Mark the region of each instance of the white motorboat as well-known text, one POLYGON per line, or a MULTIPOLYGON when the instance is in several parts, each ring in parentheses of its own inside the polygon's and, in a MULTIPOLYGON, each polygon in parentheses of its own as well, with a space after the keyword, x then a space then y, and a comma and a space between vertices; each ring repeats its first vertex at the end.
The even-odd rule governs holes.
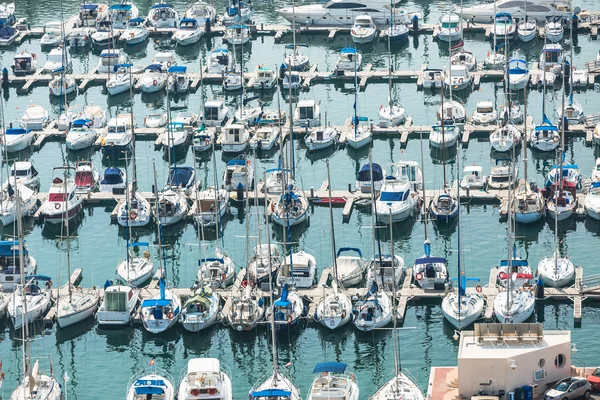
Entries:
MULTIPOLYGON (((467 279, 462 274, 459 278, 461 282, 458 288, 458 292, 453 291, 446 294, 442 301, 442 310, 445 318, 455 329, 462 330, 469 327, 483 315, 484 307, 484 297, 477 291, 474 293, 466 293, 466 285, 467 279)), ((478 286, 478 290, 482 287, 478 286)))
POLYGON ((574 215, 578 202, 577 197, 569 190, 563 190, 561 189, 556 191, 552 197, 547 201, 546 208, 549 216, 553 219, 557 219, 559 222, 567 219, 574 215))
POLYGON ((162 135, 161 144, 165 151, 169 151, 183 145, 187 144, 188 133, 185 126, 182 122, 171 122, 166 126, 164 131, 162 135))
POLYGON ((469 166, 465 166, 463 170, 463 177, 460 183, 461 189, 467 190, 471 190, 473 189, 478 190, 483 189, 485 185, 487 180, 487 176, 483 175, 483 167, 476 165, 471 165, 469 166))
POLYGON ((297 104, 294 112, 293 121, 294 125, 298 126, 307 127, 315 127, 320 126, 321 122, 320 109, 320 101, 316 102, 313 100, 300 100, 297 104))
POLYGON ((544 30, 544 34, 547 41, 555 43, 562 41, 564 34, 564 29, 560 20, 555 20, 553 21, 549 21, 545 23, 544 30))
POLYGON ((359 393, 359 388, 352 373, 348 375, 345 373, 347 365, 341 362, 324 362, 316 365, 313 370, 315 377, 309 391, 307 400, 329 399, 346 400, 357 400, 360 398, 359 393))
POLYGON ((343 326, 350 322, 352 315, 352 303, 349 296, 338 290, 337 279, 334 278, 332 282, 332 292, 326 295, 318 302, 315 313, 315 318, 320 324, 329 329, 334 330, 343 326))
POLYGON ((175 389, 173 383, 173 379, 170 374, 154 366, 149 370, 143 370, 135 374, 130 380, 127 386, 126 400, 138 400, 151 398, 152 399, 156 398, 158 400, 175 400, 175 389))
POLYGON ((455 125, 447 125, 443 127, 441 125, 432 126, 429 138, 429 142, 432 147, 440 149, 446 148, 450 148, 456 145, 458 139, 460 135, 460 128, 455 125))
POLYGON ((113 285, 108 281, 104 288, 104 293, 102 301, 96 313, 96 319, 99 326, 121 326, 131 324, 135 316, 140 299, 138 290, 129 286, 121 285, 113 285))
POLYGON ((174 54, 171 52, 157 52, 152 60, 152 64, 156 64, 160 65, 163 72, 167 72, 168 68, 177 65, 177 61, 174 54))
POLYGON ((106 49, 101 52, 98 64, 98 73, 100 74, 112 73, 116 65, 120 65, 125 63, 125 58, 123 53, 118 49, 106 49))
POLYGON ((74 167, 55 167, 53 170, 54 177, 48 192, 48 197, 42 204, 40 208, 40 215, 45 222, 55 224, 62 223, 67 220, 70 221, 77 216, 83 208, 83 198, 76 193, 76 188, 74 180, 74 167))
POLYGON ((558 129, 559 128, 546 118, 544 118, 542 124, 536 126, 534 131, 530 133, 528 140, 532 147, 540 151, 548 152, 553 151, 560 145, 560 135, 558 129))
POLYGON ((105 169, 103 176, 100 182, 99 190, 102 192, 106 192, 116 194, 120 194, 125 193, 126 187, 126 173, 117 167, 110 167, 105 169))
POLYGON ((119 41, 123 42, 127 45, 131 46, 143 43, 148 39, 149 35, 149 31, 146 26, 146 20, 142 18, 136 18, 130 19, 127 23, 127 28, 123 31, 119 37, 119 41))
POLYGON ((231 45, 236 46, 240 46, 249 42, 251 37, 250 28, 246 25, 232 25, 227 27, 226 31, 222 39, 231 45))
MULTIPOLYGON (((561 45, 557 43, 549 43, 545 44, 540 52, 539 68, 546 71, 546 75, 550 75, 549 72, 555 75, 559 75, 563 68, 564 58, 563 49, 561 45)), ((547 76, 546 79, 550 79, 547 76)))
POLYGON ((266 65, 258 64, 254 72, 254 81, 253 88, 256 90, 270 90, 274 88, 277 84, 277 76, 275 71, 265 66, 266 65))
POLYGON ((222 20, 223 25, 228 26, 239 23, 251 23, 254 15, 254 11, 251 2, 237 1, 232 1, 230 5, 227 8, 222 20))
POLYGON ((588 71, 584 69, 575 69, 575 67, 573 67, 571 72, 572 76, 572 84, 575 89, 583 89, 587 88, 588 84, 589 76, 588 71))
POLYGON ((223 132, 222 141, 221 139, 222 151, 225 153, 240 153, 246 150, 248 146, 249 142, 250 135, 248 129, 244 125, 238 124, 231 124, 224 127, 223 132))
POLYGON ((157 334, 164 332, 175 325, 181 314, 181 298, 169 288, 167 286, 165 279, 161 277, 159 281, 159 294, 143 300, 141 306, 141 315, 144 329, 151 333, 157 334))
POLYGON ((243 159, 233 159, 229 161, 223 174, 223 187, 227 190, 234 190, 239 188, 248 189, 253 187, 254 183, 254 177, 253 179, 254 170, 249 160, 243 159))
POLYGON ((413 267, 413 276, 418 286, 424 289, 444 290, 448 281, 447 260, 442 257, 431 257, 428 253, 431 245, 427 242, 425 245, 426 249, 426 253, 422 257, 415 260, 413 267))
POLYGON ((188 18, 195 19, 199 25, 205 24, 208 20, 211 24, 215 22, 217 17, 215 7, 208 3, 203 1, 197 1, 188 6, 185 12, 184 18, 188 18))
POLYGON ((71 128, 68 132, 66 138, 66 147, 70 150, 79 150, 87 148, 93 145, 97 137, 97 132, 91 125, 91 121, 86 119, 78 119, 73 122, 71 128))
POLYGON ((258 128, 254 133, 254 135, 249 140, 249 145, 252 150, 256 150, 269 151, 275 148, 278 142, 279 136, 279 130, 274 126, 264 126, 258 128))
POLYGON ((522 136, 521 132, 517 129, 515 125, 509 123, 497 129, 490 134, 490 141, 492 148, 498 152, 506 152, 510 150, 514 147, 518 147, 521 143, 522 136))
POLYGON ((600 220, 600 181, 593 181, 585 197, 584 203, 586 212, 588 216, 596 220, 600 220))
POLYGON ((160 1, 152 6, 148 13, 147 19, 150 26, 157 28, 174 28, 178 26, 179 20, 179 13, 172 4, 167 3, 160 1))
POLYGON ((72 48, 77 49, 81 49, 86 47, 92 43, 92 38, 93 30, 88 27, 80 27, 72 29, 68 36, 67 41, 68 39, 68 45, 72 48))
POLYGON ((265 317, 265 305, 257 299, 257 293, 250 283, 241 292, 241 294, 232 298, 232 306, 224 317, 226 323, 236 332, 246 332, 255 330, 257 326, 265 317))
POLYGON ((21 271, 24 277, 34 275, 37 271, 37 261, 28 251, 27 246, 23 245, 23 264, 20 260, 20 253, 18 241, 12 240, 0 241, 0 285, 5 292, 12 292, 16 290, 18 285, 22 283, 21 278, 21 271))
POLYGON ((393 315, 392 309, 393 307, 391 299, 385 291, 381 290, 377 291, 376 288, 377 285, 373 285, 369 291, 363 298, 358 300, 354 305, 353 313, 354 317, 353 322, 355 327, 361 331, 371 331, 385 327, 391 322, 393 315))
POLYGON ((167 76, 162 70, 162 66, 158 64, 152 64, 146 67, 145 71, 140 79, 140 88, 142 92, 149 93, 155 93, 161 91, 166 88, 167 80, 167 76))
POLYGON ((535 305, 535 298, 533 292, 530 290, 525 288, 521 289, 511 289, 510 290, 501 292, 495 297, 493 305, 495 318, 501 323, 522 323, 529 319, 529 318, 533 313, 535 305))
POLYGON ((158 198, 158 203, 154 214, 159 220, 162 226, 167 226, 175 224, 181 221, 187 214, 188 210, 188 206, 186 197, 178 192, 169 189, 159 193, 158 198))
POLYGON ((472 83, 472 78, 467 67, 464 65, 454 65, 451 69, 450 74, 449 71, 445 71, 444 83, 447 88, 451 86, 453 91, 459 91, 464 90, 471 87, 472 83))
POLYGON ((375 192, 379 192, 384 183, 385 179, 386 173, 379 164, 373 163, 368 163, 363 165, 357 175, 357 179, 355 185, 356 190, 360 190, 361 193, 371 193, 374 187, 375 192))
POLYGON ((224 74, 223 79, 223 90, 233 92, 241 90, 243 85, 245 85, 245 80, 237 70, 233 69, 228 71, 224 74))
POLYGON ((377 27, 370 15, 365 13, 365 14, 357 16, 351 29, 351 36, 353 41, 358 44, 363 44, 372 42, 376 38, 377 34, 377 27))
POLYGON ((346 288, 358 285, 363 279, 366 270, 368 266, 367 261, 363 258, 362 253, 359 248, 343 247, 338 249, 336 256, 336 262, 337 276, 336 278, 344 288, 346 288), (358 254, 356 255, 346 255, 351 252, 358 254))
POLYGON ((506 57, 504 52, 499 52, 496 50, 487 53, 483 63, 484 68, 491 70, 495 70, 504 69, 506 61, 506 57))
POLYGON ((14 328, 17 330, 21 329, 24 325, 43 318, 51 306, 51 293, 47 286, 43 288, 39 286, 40 281, 46 284, 52 281, 50 277, 42 275, 25 276, 25 282, 19 284, 16 289, 11 295, 8 306, 8 314, 14 328))
POLYGON ((289 92, 289 88, 293 91, 299 90, 302 84, 301 79, 299 72, 295 71, 290 72, 292 73, 289 72, 285 74, 282 81, 282 85, 283 89, 289 92))
POLYGON ((145 242, 138 242, 132 243, 128 241, 126 252, 126 259, 117 264, 116 273, 119 278, 128 285, 135 287, 140 287, 149 282, 152 278, 155 272, 155 267, 149 249, 149 243, 145 242), (136 256, 133 249, 138 249, 141 248, 147 248, 143 252, 142 256, 136 256))
POLYGON ((63 24, 59 21, 50 21, 45 23, 43 29, 44 33, 40 40, 40 45, 43 47, 53 47, 57 46, 61 44, 63 39, 62 36, 63 24))
MULTIPOLYGON (((32 216, 37 209, 38 204, 36 192, 35 192, 23 184, 18 184, 13 187, 11 183, 11 189, 19 194, 18 198, 9 194, 8 186, 4 186, 2 190, 2 195, 4 199, 0 205, 0 221, 4 227, 16 222, 18 207, 20 207, 20 212, 22 216, 32 216)), ((0 270, 0 276, 2 273, 0 270)), ((0 288, 2 288, 1 283, 0 288)))
POLYGON ((167 118, 168 120, 166 113, 160 113, 156 114, 148 114, 144 119, 144 126, 148 128, 161 128, 167 125, 167 118))
POLYGON ((575 267, 572 261, 568 258, 560 257, 558 249, 556 249, 553 257, 543 259, 539 262, 537 271, 540 277, 546 286, 553 287, 564 287, 573 281, 575 274, 575 267))
POLYGON ((533 1, 519 0, 497 0, 495 6, 491 3, 487 3, 479 4, 464 8, 461 11, 465 19, 480 23, 487 23, 494 18, 495 13, 495 7, 504 11, 511 14, 515 18, 524 19, 526 16, 531 19, 539 21, 545 21, 548 16, 553 16, 570 19, 573 13, 567 2, 550 2, 537 0, 533 1))
POLYGON ((226 288, 232 284, 235 278, 235 265, 230 257, 217 249, 216 253, 216 257, 209 257, 200 259, 198 263, 197 278, 198 282, 205 282, 214 288, 226 288))
POLYGON ((233 69, 234 64, 234 60, 232 56, 227 49, 223 48, 214 48, 210 53, 208 59, 207 67, 208 73, 212 73, 221 74, 225 72, 233 69))
POLYGON ((529 20, 526 18, 520 21, 518 25, 517 30, 518 39, 524 43, 528 43, 532 41, 536 38, 537 32, 537 25, 535 21, 529 20))
POLYGON ((35 133, 28 125, 28 124, 22 121, 11 121, 2 136, 2 143, 6 152, 10 153, 19 152, 29 147, 33 142, 35 138, 35 133))
POLYGON ((545 215, 545 202, 542 193, 537 190, 533 190, 532 185, 528 182, 521 181, 514 191, 512 211, 513 209, 512 217, 518 223, 526 224, 538 221, 545 215))
POLYGON ((511 159, 505 159, 501 158, 496 160, 496 164, 491 168, 490 174, 488 178, 488 187, 494 189, 501 190, 508 189, 513 186, 517 180, 518 174, 518 167, 512 163, 511 159))
POLYGON ((123 152, 127 152, 130 150, 133 139, 133 134, 131 124, 131 120, 129 116, 122 115, 115 118, 112 118, 108 121, 106 134, 101 138, 101 145, 104 153, 111 154, 117 154, 123 152))
POLYGON ((494 17, 494 22, 492 26, 492 34, 496 35, 496 40, 502 41, 506 39, 507 40, 511 40, 515 38, 517 33, 517 28, 516 23, 513 18, 511 14, 507 12, 498 12, 494 17))
POLYGON ((21 50, 21 52, 17 54, 13 57, 13 63, 11 67, 15 75, 27 75, 32 74, 36 72, 37 64, 37 55, 26 50, 21 50))
POLYGON ((304 250, 300 250, 285 256, 282 262, 277 278, 277 283, 280 285, 289 285, 298 288, 309 288, 313 286, 316 281, 317 262, 315 256, 304 250))
POLYGON ((74 121, 78 118, 77 114, 67 109, 61 113, 58 118, 56 124, 59 131, 60 132, 67 132, 71 128, 74 121))
POLYGON ((131 2, 122 0, 118 3, 114 4, 109 7, 107 14, 107 18, 112 24, 114 29, 126 29, 127 25, 127 21, 134 19, 139 17, 139 11, 137 7, 131 2))
POLYGON ((215 358, 193 358, 188 361, 186 370, 182 373, 177 396, 177 400, 190 400, 202 398, 225 400, 233 400, 233 395, 232 384, 229 371, 224 365, 222 366, 219 360, 215 358))
POLYGON ((308 151, 316 151, 328 148, 337 144, 340 133, 336 129, 332 127, 318 127, 310 130, 308 134, 305 136, 304 141, 307 147, 308 151))
POLYGON ((367 276, 367 281, 371 284, 375 283, 380 288, 392 293, 394 288, 399 286, 406 273, 404 259, 398 255, 390 256, 392 255, 387 255, 375 254, 371 262, 371 266, 368 271, 367 276))
POLYGON ((475 56, 472 52, 468 52, 463 50, 461 50, 454 53, 451 57, 451 62, 453 66, 453 70, 457 66, 461 65, 466 67, 468 71, 474 71, 477 67, 477 61, 475 56))
POLYGON ((444 103, 438 107, 437 115, 438 121, 441 121, 443 117, 447 129, 449 124, 450 125, 458 123, 464 123, 466 120, 466 110, 463 104, 458 101, 454 99, 451 100, 445 99, 444 103))
MULTIPOLYGON (((84 107, 81 115, 83 119, 87 119, 91 121, 92 126, 93 126, 97 129, 101 128, 105 126, 107 122, 107 118, 106 117, 107 113, 104 108, 94 104, 95 103, 91 102, 84 107)), ((131 116, 128 114, 124 114, 128 117, 131 116)))
POLYGON ((3 26, 5 27, 0 28, 0 46, 6 47, 12 45, 16 40, 19 35, 19 33, 15 28, 7 26, 3 26))
POLYGON ((336 64, 336 70, 339 71, 352 71, 352 72, 360 70, 362 65, 362 53, 353 47, 343 47, 340 51, 336 64))
POLYGON ((379 196, 375 202, 374 209, 376 213, 378 222, 386 224, 401 222, 411 218, 417 210, 420 201, 418 193, 412 190, 412 185, 406 176, 390 176, 386 177, 380 192, 379 196))
POLYGON ((448 43, 459 41, 462 37, 462 25, 461 21, 460 16, 454 13, 446 14, 441 16, 439 24, 434 28, 437 33, 437 37, 440 41, 448 43))
POLYGON ((78 91, 78 86, 74 78, 70 75, 55 75, 49 83, 49 88, 50 94, 54 96, 61 97, 67 96, 78 91))
POLYGON ((26 124, 28 130, 36 131, 43 130, 50 123, 49 116, 49 112, 43 107, 34 103, 30 103, 27 107, 21 118, 21 121, 26 124))
POLYGON ((285 226, 289 227, 299 225, 310 218, 308 214, 309 204, 307 199, 301 192, 289 189, 274 200, 271 200, 269 212, 272 222, 280 226, 285 226))
POLYGON ((173 66, 168 69, 169 76, 167 82, 167 90, 171 93, 179 94, 183 93, 187 93, 190 89, 191 80, 186 73, 188 67, 182 66, 173 66))
POLYGON ((479 101, 476 106, 476 110, 472 117, 472 122, 477 125, 485 125, 496 124, 498 116, 496 111, 491 101, 479 101))
POLYGON ((176 30, 171 39, 176 41, 177 45, 182 46, 188 46, 196 43, 200 40, 203 35, 203 31, 195 19, 185 18, 180 21, 179 25, 176 30))
POLYGON ((132 87, 132 82, 130 74, 126 68, 120 66, 114 74, 111 74, 110 79, 106 83, 106 89, 110 95, 117 95, 126 92, 130 91, 132 87))
POLYGON ((527 66, 527 62, 522 59, 510 59, 508 65, 508 86, 511 91, 519 90, 523 90, 529 82, 530 78, 530 72, 527 66))
MULTIPOLYGON (((127 204, 127 202, 122 203, 117 212, 117 223, 123 227, 131 227, 133 228, 145 226, 150 222, 152 215, 152 210, 149 202, 137 189, 134 194, 127 204)), ((104 179, 103 181, 107 179, 107 175, 105 171, 104 179)), ((125 192, 124 188, 121 192, 125 192)))
POLYGON ((84 26, 86 27, 90 26, 94 26, 97 22, 103 20, 107 16, 108 10, 108 5, 103 3, 93 3, 83 2, 76 17, 76 26, 80 27, 84 26))
POLYGON ((220 295, 209 286, 205 286, 195 290, 194 295, 185 302, 179 321, 186 330, 192 332, 198 332, 211 326, 216 322, 219 316, 220 306, 220 295))
POLYGON ((181 111, 177 113, 177 115, 171 120, 174 122, 178 123, 182 123, 186 128, 187 129, 191 128, 196 125, 198 121, 199 115, 194 113, 190 111, 181 111))
POLYGON ((98 190, 100 181, 98 171, 93 165, 91 161, 82 161, 84 160, 76 162, 75 170, 75 178, 74 178, 76 193, 79 194, 87 194, 94 191, 98 190))
POLYGON ((441 69, 437 69, 427 68, 423 70, 423 89, 437 89, 442 87, 444 79, 444 71, 441 69))
POLYGON ((46 61, 42 69, 42 73, 49 73, 51 74, 63 71, 69 74, 72 70, 72 61, 69 57, 67 52, 66 52, 61 48, 56 48, 58 49, 53 49, 48 53, 46 61))
POLYGON ((38 190, 40 186, 40 180, 38 172, 30 161, 17 161, 9 166, 9 170, 10 176, 4 184, 5 186, 9 182, 14 186, 21 184, 28 187, 33 190, 38 190))

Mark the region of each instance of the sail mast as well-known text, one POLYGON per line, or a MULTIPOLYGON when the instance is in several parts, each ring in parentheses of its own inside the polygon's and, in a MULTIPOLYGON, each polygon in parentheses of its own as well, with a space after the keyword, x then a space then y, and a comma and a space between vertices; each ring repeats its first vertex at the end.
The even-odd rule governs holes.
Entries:
MULTIPOLYGON (((275 380, 277 380, 279 373, 278 359, 277 354, 275 325, 274 318, 274 300, 273 296, 272 271, 272 265, 271 242, 269 224, 268 219, 266 222, 266 232, 268 247, 268 272, 270 303, 271 311, 270 315, 271 333, 272 354, 273 370, 275 380)), ((266 216, 268 213, 268 200, 267 189, 264 192, 264 210, 266 216)), ((266 183, 266 172, 264 178, 266 183)))
POLYGON ((336 251, 336 247, 334 225, 332 203, 330 172, 330 166, 328 158, 326 161, 327 171, 328 186, 329 204, 330 228, 331 232, 331 244, 332 254, 333 276, 333 280, 337 281, 338 277, 337 268, 336 251))

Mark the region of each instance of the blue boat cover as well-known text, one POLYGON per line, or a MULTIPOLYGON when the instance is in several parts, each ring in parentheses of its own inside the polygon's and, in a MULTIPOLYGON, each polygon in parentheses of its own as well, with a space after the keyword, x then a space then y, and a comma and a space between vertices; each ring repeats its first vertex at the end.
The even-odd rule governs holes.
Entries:
MULTIPOLYGON (((528 261, 526 260, 511 260, 511 266, 517 266, 515 267, 522 266, 528 266, 528 261)), ((508 260, 501 260, 500 262, 500 266, 504 267, 508 266, 508 260)))
POLYGON ((168 68, 168 72, 171 73, 184 73, 187 71, 187 67, 185 66, 172 66, 168 68))
POLYGON ((152 65, 148 65, 145 69, 146 71, 151 70, 158 71, 162 71, 162 65, 160 64, 150 64, 152 65))
POLYGON ((218 261, 219 263, 224 264, 224 259, 222 258, 208 257, 210 258, 203 258, 198 261, 199 266, 201 263, 208 262, 218 261))
POLYGON ((353 251, 357 253, 362 259, 362 253, 360 249, 351 247, 343 247, 337 250, 336 257, 339 257, 341 253, 345 252, 349 252, 353 251))
POLYGON ((304 44, 296 44, 295 46, 292 44, 288 45, 286 45, 285 48, 288 49, 294 49, 294 47, 308 47, 308 45, 304 44))
POLYGON ((512 15, 510 13, 504 12, 498 12, 495 17, 498 18, 504 18, 506 17, 512 19, 512 15))
POLYGON ((355 54, 357 53, 357 49, 353 47, 345 47, 341 49, 340 53, 344 53, 355 54))
POLYGON ((42 281, 51 281, 51 277, 45 275, 41 275, 35 274, 37 275, 30 275, 25 277, 26 282, 27 281, 31 280, 42 281))
POLYGON ((274 306, 283 307, 287 307, 290 305, 290 301, 288 299, 288 294, 289 294, 288 290, 288 286, 286 283, 283 288, 281 296, 274 304, 274 306))
POLYGON ((139 18, 134 18, 129 20, 128 22, 129 24, 134 23, 144 23, 146 19, 142 18, 137 17, 139 18))
POLYGON ((132 9, 132 6, 129 4, 115 4, 110 6, 109 10, 120 11, 128 11, 132 9))
POLYGON ((142 308, 147 307, 163 307, 167 306, 171 304, 171 300, 169 299, 147 299, 142 302, 142 308))
POLYGON ((15 35, 16 33, 16 29, 11 27, 3 27, 1 28, 0 29, 0 37, 3 38, 9 38, 15 35))
POLYGON ((415 260, 415 265, 429 264, 436 263, 441 263, 446 264, 446 259, 442 257, 423 257, 415 260))
POLYGON ((217 48, 215 49, 214 49, 210 52, 219 53, 228 53, 228 49, 222 48, 217 48))
POLYGON ((187 166, 182 167, 173 167, 170 169, 168 178, 167 182, 167 186, 183 186, 188 187, 190 184, 190 180, 194 174, 194 168, 187 166))
POLYGON ((379 181, 383 180, 383 173, 382 169, 380 165, 375 163, 370 164, 364 164, 358 174, 357 181, 371 181, 371 174, 368 172, 371 171, 371 167, 372 165, 373 177, 373 181, 379 181))
POLYGON ((338 362, 321 362, 323 363, 319 363, 314 367, 313 372, 314 373, 330 372, 337 373, 344 373, 346 369, 347 365, 346 363, 338 362))
POLYGON ((246 165, 246 160, 242 159, 231 159, 227 164, 227 166, 242 166, 246 165))
POLYGON ((180 25, 187 24, 185 25, 191 24, 195 26, 196 24, 197 26, 197 21, 194 19, 189 18, 185 18, 180 21, 180 25))
POLYGON ((96 4, 83 4, 81 7, 82 10, 88 10, 92 11, 97 9, 98 7, 98 5, 96 4))
MULTIPOLYGON (((566 169, 578 169, 578 165, 574 164, 567 164, 562 166, 563 170, 566 169)), ((560 167, 561 166, 553 165, 552 168, 559 169, 560 167)))
MULTIPOLYGON (((13 255, 17 255, 19 254, 18 247, 18 241, 0 241, 0 256, 9 257, 13 255), (13 248, 14 245, 14 250, 13 248)), ((27 248, 23 248, 23 254, 28 254, 27 248)))
POLYGON ((164 392, 163 388, 159 387, 149 386, 140 386, 135 388, 135 391, 137 395, 160 395, 164 393, 164 392))
POLYGON ((8 135, 19 135, 27 133, 28 131, 27 129, 20 127, 18 128, 12 128, 6 129, 5 134, 8 135))
POLYGON ((152 9, 167 8, 173 8, 173 5, 168 3, 159 3, 161 4, 156 4, 151 7, 152 9))
POLYGON ((72 126, 75 127, 88 126, 91 122, 91 120, 87 119, 78 119, 74 121, 73 120, 72 126))
POLYGON ((291 392, 286 390, 278 389, 274 388, 276 389, 267 389, 259 391, 250 391, 249 396, 251 398, 259 398, 263 397, 272 398, 289 397, 291 394, 291 392))
POLYGON ((101 184, 107 184, 112 185, 119 184, 123 183, 123 178, 121 172, 119 168, 111 167, 105 170, 103 179, 101 180, 101 184))
POLYGON ((591 184, 591 188, 596 188, 600 187, 600 182, 594 182, 591 184))

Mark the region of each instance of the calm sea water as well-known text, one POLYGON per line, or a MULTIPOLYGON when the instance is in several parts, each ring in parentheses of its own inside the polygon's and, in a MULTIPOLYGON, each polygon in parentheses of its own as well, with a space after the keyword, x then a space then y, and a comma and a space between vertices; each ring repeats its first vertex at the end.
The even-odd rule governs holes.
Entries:
MULTIPOLYGON (((235 397, 244 398, 252 385, 257 384, 271 371, 271 350, 265 328, 254 333, 238 334, 221 325, 195 336, 177 328, 155 337, 138 328, 102 332, 91 321, 63 330, 38 327, 33 345, 33 356, 52 358, 54 374, 59 377, 68 372, 67 394, 70 399, 97 399, 124 396, 129 377, 153 359, 177 380, 189 357, 217 357, 231 368, 235 397)), ((283 369, 293 378, 305 396, 312 380, 312 365, 325 360, 345 361, 356 375, 364 399, 393 375, 393 351, 391 330, 361 335, 350 328, 333 333, 311 325, 295 335, 277 338, 281 365, 291 364, 283 369)), ((453 332, 444 322, 439 304, 409 304, 404 329, 399 332, 402 366, 409 369, 425 388, 430 366, 455 364, 457 344, 452 338, 453 332)), ((116 265, 125 255, 125 234, 109 221, 113 206, 87 208, 74 233, 72 267, 84 268, 84 286, 99 285, 113 277, 116 265)), ((500 222, 498 207, 470 205, 462 208, 461 246, 466 273, 487 282, 490 267, 506 255, 506 224, 500 222)), ((351 153, 346 149, 310 157, 300 144, 295 151, 297 176, 303 188, 319 187, 326 176, 325 158, 330 160, 333 188, 345 189, 369 155, 365 152, 351 153)), ((198 246, 197 232, 192 225, 182 224, 165 230, 168 273, 175 285, 185 287, 192 284, 200 252, 208 250, 198 246)), ((600 225, 593 221, 570 221, 559 228, 560 248, 578 265, 584 265, 586 274, 600 273, 598 265, 592 261, 597 248, 600 225)), ((40 272, 65 282, 65 255, 56 239, 59 233, 27 220, 27 244, 38 260, 40 272)), ((395 69, 418 69, 425 61, 431 66, 447 65, 447 51, 423 34, 394 49, 392 59, 395 69)), ((315 252, 320 270, 331 263, 329 218, 327 208, 313 208, 308 229, 293 231, 297 245, 315 252)), ((340 124, 352 113, 354 98, 352 85, 317 85, 298 97, 319 100, 331 123, 340 124)), ((60 143, 48 142, 38 152, 18 155, 20 159, 32 158, 41 175, 42 190, 48 190, 52 167, 90 157, 97 166, 108 167, 97 152, 68 153, 60 143)), ((334 210, 336 245, 360 247, 369 258, 372 254, 371 216, 355 209, 348 223, 342 223, 341 208, 334 210)), ((21 344, 6 320, 0 322, 0 355, 6 376, 0 395, 7 399, 21 375, 21 344)), ((554 226, 545 222, 517 231, 518 250, 534 265, 554 251, 554 226)), ((211 48, 222 43, 218 37, 181 52, 165 42, 153 42, 129 55, 135 63, 149 63, 156 51, 170 49, 189 70, 197 71, 211 48)), ((418 92, 414 83, 394 84, 394 97, 402 101, 417 125, 434 123, 438 97, 418 92)), ((587 302, 583 312, 583 326, 572 332, 579 351, 574 362, 589 365, 596 363, 593 328, 600 320, 600 309, 587 302)), ((424 227, 420 221, 394 226, 393 247, 409 264, 423 253, 424 227)), ((340 34, 329 44, 325 36, 303 36, 298 40, 310 44, 309 55, 321 70, 332 70, 339 50, 352 42, 349 36, 340 34)), ((137 141, 138 177, 143 190, 150 190, 154 162, 161 185, 168 167, 161 151, 155 151, 152 141, 137 141)), ((14 88, 4 93, 6 120, 19 119, 29 101, 44 105, 57 117, 60 106, 50 101, 46 87, 36 87, 27 95, 18 94, 14 88)), ((375 140, 373 148, 373 160, 383 165, 409 159, 420 161, 420 142, 412 139, 404 150, 396 138, 375 140)), ((224 245, 239 267, 246 262, 244 211, 232 208, 225 230, 224 245)), ((285 44, 274 44, 272 37, 260 37, 244 49, 246 70, 253 70, 257 64, 280 64, 285 44)), ((467 148, 450 154, 448 178, 457 178, 456 159, 462 165, 478 163, 488 171, 493 162, 488 140, 472 140, 467 148)), ((435 254, 448 257, 451 274, 456 276, 457 229, 441 230, 429 224, 429 234, 435 254)), ((106 99, 100 87, 92 87, 71 101, 70 106, 77 111, 92 102, 106 107, 113 116, 130 105, 128 98, 106 99)), ((548 305, 538 311, 537 319, 548 329, 573 329, 571 303, 548 305)), ((19 17, 25 16, 34 26, 59 17, 59 2, 54 0, 44 2, 43 6, 21 0, 16 3, 19 17)), ((359 113, 376 119, 379 105, 388 100, 385 84, 371 84, 357 96, 359 113)), ((582 137, 567 140, 567 160, 578 163, 583 173, 588 176, 598 153, 585 145, 582 137)), ((481 88, 465 97, 470 115, 480 100, 493 100, 497 106, 504 102, 501 88, 492 83, 482 83, 481 88)), ((439 156, 430 152, 425 141, 425 167, 427 188, 439 188, 442 183, 442 168, 439 156)), ((146 114, 166 109, 164 98, 135 95, 133 107, 139 126, 146 114)), ((435 22, 449 6, 449 2, 406 1, 403 6, 409 10, 421 10, 427 22, 435 22)), ((573 44, 575 65, 580 66, 597 55, 598 45, 582 33, 573 44)), ((361 47, 366 61, 381 69, 387 66, 386 44, 377 43, 361 47)), ((258 22, 282 22, 274 11, 289 2, 265 1, 255 4, 258 22)), ((544 174, 554 162, 546 156, 534 153, 529 159, 529 176, 542 183, 544 174)), ((598 112, 599 87, 574 94, 587 113, 598 112)), ((16 48, 0 51, 0 64, 8 67, 15 52, 25 47, 45 59, 38 40, 31 40, 16 48)), ((482 60, 491 47, 482 34, 465 37, 466 47, 482 60)), ((76 72, 85 72, 98 63, 97 53, 73 55, 76 72)), ((213 184, 213 166, 211 158, 199 161, 198 179, 204 184, 213 184)), ((528 96, 529 115, 540 121, 542 94, 532 90, 528 96)), ((527 49, 510 49, 532 61, 538 58, 541 42, 527 49)), ((200 91, 177 104, 184 109, 199 110, 200 91)), ((560 92, 547 93, 548 110, 560 108, 560 92)), ((63 1, 64 16, 73 15, 79 7, 75 0, 63 1)), ((205 98, 225 97, 220 87, 204 87, 205 98)), ((276 156, 258 160, 260 172, 277 164, 276 156)), ((177 163, 193 166, 193 155, 188 151, 177 163)), ((140 240, 156 241, 154 231, 139 232, 140 240)), ((575 1, 581 8, 598 8, 594 0, 575 1)), ((388 250, 392 244, 389 232, 381 235, 383 248, 388 250)), ((219 152, 215 156, 219 178, 225 164, 219 152)), ((144 16, 152 2, 136 3, 144 16)), ((277 95, 262 99, 269 105, 277 107, 277 95)), ((15 233, 12 226, 3 229, 4 239, 15 233)), ((282 241, 281 232, 274 229, 273 241, 282 241)), ((174 2, 181 11, 185 10, 185 1, 174 2)), ((219 13, 224 10, 225 2, 217 1, 219 13)), ((226 100, 234 105, 237 98, 229 96, 226 100)), ((260 209, 251 208, 251 220, 260 209)), ((257 224, 250 222, 254 233, 257 224)), ((209 241, 209 252, 215 244, 209 241)))

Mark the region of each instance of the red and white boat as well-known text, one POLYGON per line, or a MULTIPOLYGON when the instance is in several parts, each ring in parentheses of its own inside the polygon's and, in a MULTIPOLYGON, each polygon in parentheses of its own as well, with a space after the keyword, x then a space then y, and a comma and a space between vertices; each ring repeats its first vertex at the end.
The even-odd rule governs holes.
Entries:
POLYGON ((97 191, 100 182, 99 175, 98 171, 93 165, 91 161, 80 161, 76 163, 75 174, 75 178, 74 180, 77 194, 86 194, 90 192, 97 191))
POLYGON ((76 193, 76 188, 73 176, 75 172, 75 167, 63 166, 65 167, 55 167, 53 170, 53 180, 48 193, 48 197, 43 203, 40 210, 40 215, 46 222, 55 224, 61 222, 66 219, 70 220, 77 216, 83 207, 83 198, 76 193))

